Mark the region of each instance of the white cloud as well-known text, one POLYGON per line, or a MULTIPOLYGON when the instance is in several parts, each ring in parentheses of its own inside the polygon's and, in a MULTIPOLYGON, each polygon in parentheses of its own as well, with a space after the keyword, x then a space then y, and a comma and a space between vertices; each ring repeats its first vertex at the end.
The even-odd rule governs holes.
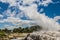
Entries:
POLYGON ((14 17, 16 13, 15 11, 13 12, 12 13, 10 9, 9 9, 5 11, 4 10, 3 15, 4 15, 12 17, 14 17))
POLYGON ((35 15, 37 8, 36 10, 37 5, 36 4, 32 4, 32 5, 28 7, 20 6, 20 8, 25 14, 26 15, 30 17, 35 16, 34 13, 35 15))
POLYGON ((29 4, 29 5, 36 1, 40 3, 38 4, 41 5, 48 6, 49 3, 53 3, 52 0, 41 0, 43 1, 37 0, 23 0, 23 4, 29 4))
MULTIPOLYGON (((9 18, 2 20, 2 22, 10 22, 14 24, 19 23, 21 23, 21 24, 24 23, 29 23, 34 21, 25 20, 21 20, 20 18, 11 17, 7 17, 9 18)), ((19 25, 20 25, 20 24, 19 24, 19 25)))
POLYGON ((0 0, 1 1, 6 3, 7 1, 10 5, 11 6, 18 6, 16 5, 22 2, 20 1, 23 1, 22 5, 23 3, 23 5, 28 4, 30 5, 31 4, 36 1, 40 3, 38 4, 41 5, 48 6, 49 3, 52 3, 52 0, 41 0, 43 1, 38 0, 19 0, 19 3, 15 2, 18 0, 0 0))
POLYGON ((49 3, 53 3, 52 0, 44 0, 46 1, 42 0, 42 2, 38 4, 42 5, 41 4, 45 6, 48 6, 49 3))
POLYGON ((58 21, 60 18, 60 16, 57 16, 53 18, 55 19, 53 20, 58 21))
POLYGON ((15 26, 5 25, 4 24, 4 28, 7 28, 9 30, 13 30, 15 28, 19 28, 15 26))
POLYGON ((7 3, 11 4, 9 5, 12 6, 16 5, 16 0, 0 0, 1 1, 7 3))
POLYGON ((6 19, 0 20, 0 22, 9 22, 16 23, 22 21, 18 18, 13 17, 9 17, 6 19))
POLYGON ((23 4, 31 4, 34 3, 32 2, 36 0, 24 0, 23 0, 23 4))
POLYGON ((9 17, 6 19, 4 19, 4 21, 8 22, 17 23, 15 22, 20 22, 21 20, 19 18, 9 17))
POLYGON ((8 19, 0 20, 1 23, 8 22, 12 23, 14 26, 10 25, 4 25, 3 29, 4 28, 13 29, 14 28, 23 27, 23 25, 30 26, 34 25, 34 22, 35 21, 26 20, 22 20, 19 18, 11 17, 6 18, 8 19), (33 24, 31 24, 32 22, 33 24))
POLYGON ((0 14, 0 17, 2 17, 4 16, 0 14))

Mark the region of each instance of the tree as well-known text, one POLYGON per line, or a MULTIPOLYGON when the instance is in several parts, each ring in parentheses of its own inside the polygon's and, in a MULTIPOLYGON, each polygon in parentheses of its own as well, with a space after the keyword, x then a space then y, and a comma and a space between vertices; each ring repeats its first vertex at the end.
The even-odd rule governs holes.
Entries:
POLYGON ((6 33, 10 33, 11 31, 12 30, 8 30, 6 27, 5 29, 1 30, 6 33))
POLYGON ((31 31, 37 31, 42 29, 42 27, 38 25, 34 26, 32 26, 30 27, 31 31))

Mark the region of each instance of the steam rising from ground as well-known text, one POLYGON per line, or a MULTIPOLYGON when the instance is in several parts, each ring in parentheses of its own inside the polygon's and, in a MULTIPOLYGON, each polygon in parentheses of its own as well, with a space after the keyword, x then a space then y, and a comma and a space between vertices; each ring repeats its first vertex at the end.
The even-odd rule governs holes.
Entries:
POLYGON ((35 32, 28 35, 30 36, 26 37, 26 40, 60 40, 60 34, 59 36, 60 32, 54 31, 38 31, 40 32, 35 32))
POLYGON ((48 17, 44 14, 41 14, 37 12, 37 4, 31 4, 31 5, 27 7, 21 6, 20 8, 28 17, 36 22, 36 24, 42 26, 44 30, 59 30, 60 29, 60 25, 53 19, 48 17))

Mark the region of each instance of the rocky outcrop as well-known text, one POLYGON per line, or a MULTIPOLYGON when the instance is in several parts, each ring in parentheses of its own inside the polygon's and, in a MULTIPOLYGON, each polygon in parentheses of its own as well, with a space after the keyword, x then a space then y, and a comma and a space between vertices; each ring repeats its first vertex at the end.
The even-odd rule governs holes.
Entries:
POLYGON ((24 40, 60 40, 60 32, 54 31, 41 31, 37 32, 34 32, 30 34, 27 35, 24 40))

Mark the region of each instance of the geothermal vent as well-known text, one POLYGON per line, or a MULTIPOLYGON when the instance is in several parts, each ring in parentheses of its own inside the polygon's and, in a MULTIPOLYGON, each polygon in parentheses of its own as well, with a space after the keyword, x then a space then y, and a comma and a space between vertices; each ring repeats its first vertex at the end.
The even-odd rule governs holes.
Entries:
POLYGON ((56 31, 40 31, 38 32, 34 32, 30 34, 26 35, 28 36, 23 40, 60 40, 60 32, 56 31))

